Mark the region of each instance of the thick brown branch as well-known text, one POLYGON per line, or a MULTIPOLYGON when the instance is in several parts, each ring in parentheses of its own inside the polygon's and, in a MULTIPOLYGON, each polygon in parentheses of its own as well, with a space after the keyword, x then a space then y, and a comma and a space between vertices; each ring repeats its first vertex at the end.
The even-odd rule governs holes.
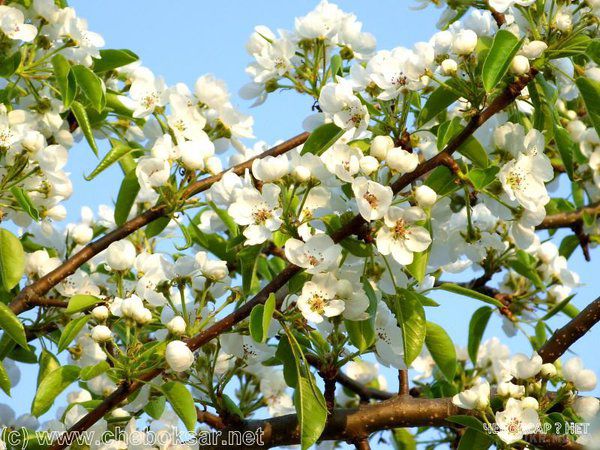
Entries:
POLYGON ((592 216, 600 213, 600 201, 593 204, 571 212, 566 212, 548 215, 544 219, 541 224, 535 228, 539 230, 546 229, 569 228, 573 227, 574 225, 582 223, 584 214, 588 214, 592 216))
MULTIPOLYGON (((392 184, 393 193, 398 193, 420 177, 443 163, 446 158, 460 147, 477 129, 491 117, 511 104, 520 94, 522 90, 538 71, 532 69, 531 73, 518 79, 497 96, 486 109, 474 116, 460 133, 449 142, 444 151, 419 165, 414 172, 403 175, 392 184)), ((192 352, 222 333, 229 331, 237 323, 247 318, 254 306, 264 303, 271 293, 275 293, 281 288, 286 285, 293 276, 302 270, 296 266, 289 263, 284 270, 268 284, 251 300, 230 314, 199 334, 186 341, 192 352)), ((156 369, 138 377, 138 381, 122 383, 115 391, 93 410, 85 416, 69 430, 70 436, 75 437, 76 433, 87 429, 114 407, 124 400, 149 380, 162 373, 162 369, 156 369)), ((336 243, 357 232, 365 222, 362 216, 358 215, 332 234, 332 238, 336 243)), ((196 187, 186 190, 187 195, 192 195, 209 187, 218 178, 211 182, 205 181, 201 188, 196 187)), ((51 450, 58 450, 66 447, 66 442, 54 444, 51 450)), ((300 141, 294 145, 300 145, 308 136, 304 134, 294 138, 300 141)), ((278 306, 281 306, 282 298, 278 297, 278 306)), ((419 423, 406 426, 419 426, 419 423)))
POLYGON ((563 327, 555 331, 551 337, 542 347, 538 352, 545 363, 550 363, 555 361, 567 351, 572 345, 589 331, 600 319, 600 297, 598 297, 575 317, 563 327))
MULTIPOLYGON (((34 306, 36 299, 45 295, 55 286, 74 272, 93 257, 104 250, 112 243, 120 240, 168 213, 166 205, 162 204, 150 209, 107 234, 87 245, 81 250, 64 262, 62 265, 22 290, 10 304, 12 310, 16 315, 34 306)), ((259 159, 270 155, 274 156, 282 154, 304 143, 310 134, 305 132, 298 135, 266 151, 256 157, 235 166, 229 170, 240 175, 250 168, 254 159, 259 159)), ((215 182, 219 181, 227 171, 203 179, 189 185, 184 191, 183 198, 187 199, 210 188, 215 182)))

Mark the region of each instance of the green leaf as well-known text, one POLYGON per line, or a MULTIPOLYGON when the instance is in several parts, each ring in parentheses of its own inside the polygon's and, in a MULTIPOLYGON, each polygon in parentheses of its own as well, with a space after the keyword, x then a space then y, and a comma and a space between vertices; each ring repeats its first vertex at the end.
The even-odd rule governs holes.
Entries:
POLYGON ((580 77, 576 79, 576 84, 584 101, 590 119, 597 133, 600 134, 600 82, 588 78, 580 77))
POLYGON ((100 112, 104 109, 106 102, 105 91, 105 87, 103 82, 93 71, 82 65, 73 65, 71 68, 78 86, 89 101, 91 105, 96 111, 100 112))
POLYGON ((283 364, 283 372, 286 383, 289 387, 296 388, 298 384, 298 374, 296 364, 288 336, 284 335, 281 338, 277 347, 275 355, 278 360, 283 364))
POLYGON ((71 70, 71 65, 65 57, 60 54, 56 54, 52 59, 53 68, 56 81, 64 106, 68 109, 75 97, 77 87, 75 77, 71 70))
POLYGON ((10 190, 13 195, 19 204, 23 209, 33 220, 38 221, 39 219, 39 212, 31 200, 29 196, 26 191, 19 187, 13 186, 10 190))
POLYGON ((6 291, 12 290, 19 282, 24 274, 25 266, 25 254, 20 240, 8 230, 0 228, 0 276, 2 285, 6 291))
POLYGON ((478 168, 474 168, 468 172, 467 176, 473 185, 474 188, 479 191, 483 189, 496 180, 496 176, 499 171, 499 166, 491 166, 484 169, 478 168))
POLYGON ((554 137, 564 166, 567 174, 570 180, 573 180, 574 165, 573 160, 575 153, 579 151, 577 144, 573 140, 569 132, 565 130, 558 122, 554 124, 554 137))
POLYGON ((140 186, 134 169, 133 169, 127 173, 123 179, 119 190, 115 206, 114 217, 116 225, 119 226, 123 225, 126 221, 133 206, 137 195, 140 189, 140 186))
POLYGON ((133 151, 135 149, 124 143, 120 142, 116 142, 108 153, 104 157, 101 161, 92 172, 88 175, 83 177, 88 181, 92 180, 99 174, 126 155, 133 151))
POLYGON ((315 444, 321 435, 325 427, 327 416, 327 411, 323 395, 315 385, 314 380, 308 378, 313 376, 309 373, 308 376, 299 378, 298 388, 294 391, 294 402, 298 416, 301 432, 301 449, 305 450, 315 444))
POLYGON ((591 41, 590 37, 584 34, 572 34, 566 40, 562 40, 560 47, 556 49, 550 48, 545 52, 545 56, 549 59, 553 60, 568 57, 578 56, 586 52, 591 41))
POLYGON ((595 39, 591 40, 586 50, 587 55, 590 57, 593 62, 600 65, 600 39, 595 39))
POLYGON ((162 216, 149 223, 145 229, 145 234, 148 239, 157 236, 166 228, 170 221, 170 217, 166 216, 162 216))
POLYGON ((461 97, 460 93, 461 89, 460 82, 458 79, 449 79, 445 81, 446 86, 442 85, 440 86, 430 94, 425 104, 420 113, 418 120, 418 124, 422 125, 430 121, 443 111, 444 111, 453 103, 461 97))
POLYGON ((487 153, 483 147, 475 137, 471 136, 466 139, 464 143, 458 147, 457 151, 461 154, 466 157, 476 166, 481 168, 485 168, 489 166, 489 161, 487 153))
POLYGON ((514 57, 518 51, 521 45, 521 41, 512 33, 506 30, 499 30, 495 36, 491 47, 483 65, 482 74, 483 83, 486 91, 489 92, 499 83, 507 71, 514 57))
POLYGON ((127 49, 107 49, 103 50, 100 50, 100 59, 94 59, 92 68, 94 72, 101 73, 121 67, 137 61, 139 58, 135 53, 127 49))
POLYGON ((567 307, 567 306, 570 302, 575 296, 575 294, 572 294, 557 304, 552 307, 544 316, 540 318, 540 321, 545 321, 549 319, 567 307))
POLYGON ((331 57, 330 67, 332 80, 335 82, 336 80, 336 76, 343 76, 342 66, 343 62, 342 57, 338 54, 336 54, 331 57))
POLYGON ((191 392, 186 387, 186 386, 179 382, 172 381, 163 385, 162 389, 167 399, 175 412, 185 425, 188 431, 194 431, 197 417, 193 398, 191 392))
POLYGON ((224 394, 222 394, 223 405, 228 412, 236 416, 240 419, 244 420, 244 416, 243 413, 237 404, 228 395, 224 394))
POLYGON ((457 366, 457 360, 455 347, 450 337, 442 327, 432 322, 427 322, 426 327, 426 333, 425 344, 435 362, 444 376, 449 382, 453 382, 457 366))
POLYGON ((477 360, 477 356, 479 347, 484 333, 492 313, 492 308, 485 306, 475 311, 470 321, 469 325, 468 346, 467 346, 470 359, 475 364, 477 360))
POLYGON ((98 150, 94 135, 91 126, 88 115, 83 105, 77 101, 73 101, 71 105, 71 110, 88 143, 96 156, 98 155, 98 150))
POLYGON ((226 225, 232 236, 237 236, 239 233, 239 227, 231 217, 226 210, 218 208, 214 202, 210 201, 208 203, 210 207, 218 216, 225 225, 226 225))
POLYGON ((39 368, 36 385, 38 386, 46 375, 60 367, 60 364, 56 356, 47 350, 43 349, 40 355, 39 360, 39 368))
POLYGON ((485 303, 491 304, 500 308, 504 306, 501 302, 494 298, 488 296, 479 292, 466 288, 453 283, 443 283, 436 288, 440 289, 460 295, 468 297, 481 301, 485 303))
POLYGON ((301 154, 311 153, 317 155, 321 154, 335 143, 344 133, 344 131, 336 125, 332 123, 326 123, 314 129, 304 144, 301 154))
POLYGON ((163 414, 166 402, 166 397, 160 396, 149 401, 144 408, 144 412, 145 412, 151 417, 157 421, 163 414))
POLYGON ((575 235, 569 235, 564 238, 561 242, 559 248, 559 255, 569 259, 573 252, 580 244, 579 238, 575 235))
POLYGON ((252 290, 258 286, 258 279, 256 278, 257 262, 262 249, 262 245, 245 246, 238 254, 241 268, 242 282, 242 290, 245 295, 248 295, 252 290))
MULTIPOLYGON (((20 51, 16 51, 9 56, 5 58, 0 58, 0 77, 7 78, 13 75, 18 68, 21 62, 21 55, 20 51)), ((3 53, 5 51, 3 48, 3 53)))
POLYGON ((263 324, 262 320, 264 311, 264 304, 257 304, 252 310, 249 319, 249 329, 251 337, 257 342, 261 343, 264 342, 264 334, 263 324))
POLYGON ((454 415, 447 418, 448 422, 456 423, 465 427, 470 428, 477 431, 484 432, 484 426, 482 422, 474 416, 464 415, 454 415))
POLYGON ((456 178, 454 174, 447 167, 443 166, 439 166, 433 170, 427 178, 424 184, 428 186, 434 190, 440 196, 442 196, 452 192, 458 189, 458 185, 454 182, 456 178))
POLYGON ((417 444, 415 438, 410 431, 404 428, 397 428, 392 430, 392 434, 393 442, 395 450, 417 450, 417 444))
POLYGON ((267 299, 264 305, 263 315, 262 316, 262 320, 263 338, 262 342, 265 342, 268 336, 268 332, 271 322, 274 313, 276 308, 276 298, 275 294, 271 293, 267 299))
POLYGON ((107 361, 102 361, 92 366, 86 366, 81 370, 80 375, 81 380, 86 381, 90 380, 104 373, 111 368, 107 361))
POLYGON ((28 350, 28 346, 24 328, 20 320, 6 304, 0 302, 0 326, 13 341, 20 345, 23 349, 28 350))
POLYGON ((57 355, 63 351, 68 347, 88 321, 91 316, 86 315, 78 318, 70 320, 67 324, 62 331, 58 340, 57 347, 57 355))
POLYGON ((478 431, 472 428, 467 428, 460 441, 457 450, 486 450, 490 447, 493 442, 491 436, 478 431))
POLYGON ((31 412, 34 416, 39 417, 50 409, 54 402, 55 398, 77 379, 80 371, 79 367, 72 365, 65 365, 54 370, 44 377, 39 385, 32 404, 31 412))
POLYGON ((66 314, 71 314, 85 310, 95 305, 101 301, 99 298, 91 295, 83 294, 77 294, 69 299, 68 305, 66 309, 66 314))
POLYGON ((535 267, 536 259, 523 250, 518 250, 516 253, 516 258, 507 261, 508 266, 521 275, 527 278, 540 290, 545 291, 545 286, 535 267))
POLYGON ((393 306, 396 318, 403 335, 404 359, 408 367, 421 352, 426 336, 426 324, 424 307, 416 296, 406 289, 399 289, 400 295, 396 297, 393 306))
POLYGON ((11 382, 7 372, 6 371, 1 361, 0 362, 0 388, 9 396, 10 396, 11 382))

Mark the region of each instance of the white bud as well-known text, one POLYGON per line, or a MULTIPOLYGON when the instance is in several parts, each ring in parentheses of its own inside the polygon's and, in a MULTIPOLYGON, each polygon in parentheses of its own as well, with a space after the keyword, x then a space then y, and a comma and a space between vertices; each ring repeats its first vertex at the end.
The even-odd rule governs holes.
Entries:
POLYGON ((55 221, 61 221, 65 219, 67 215, 67 213, 66 208, 62 205, 56 205, 46 211, 45 216, 55 221))
POLYGON ((296 181, 301 182, 305 182, 309 180, 311 176, 311 174, 310 169, 305 166, 301 165, 297 165, 292 171, 292 175, 296 181))
POLYGON ((455 75, 458 69, 458 63, 454 60, 450 58, 444 60, 441 64, 442 73, 447 76, 450 76, 455 75))
POLYGON ((89 242, 93 237, 93 229, 86 224, 78 224, 73 227, 70 233, 72 238, 74 242, 78 244, 83 245, 89 242))
POLYGON ((536 40, 537 41, 532 41, 524 45, 521 50, 521 54, 525 56, 530 59, 535 59, 539 58, 548 47, 546 43, 542 41, 536 40))
POLYGON ((107 319, 109 314, 109 311, 107 307, 103 305, 101 305, 92 309, 91 314, 94 319, 98 321, 103 321, 107 319))
POLYGON ((122 300, 121 305, 121 312, 124 317, 135 318, 136 313, 140 310, 144 308, 142 300, 136 295, 132 295, 131 297, 126 298, 122 300))
POLYGON ((522 75, 529 72, 530 66, 528 58, 522 55, 516 55, 512 60, 510 69, 513 74, 518 75, 522 75))
POLYGON ((186 141, 178 145, 179 152, 183 165, 188 169, 193 170, 204 169, 204 155, 193 141, 186 141))
POLYGON ((184 318, 180 316, 175 316, 168 322, 166 326, 170 333, 171 333, 175 335, 181 335, 185 333, 186 329, 186 324, 184 318))
POLYGON ((572 28, 572 16, 565 8, 556 14, 555 19, 555 27, 559 30, 563 32, 569 32, 572 28))
POLYGON ((408 173, 413 172, 416 168, 419 162, 418 155, 414 153, 410 153, 404 149, 397 147, 399 148, 392 148, 388 153, 386 158, 386 162, 390 169, 395 170, 401 173, 408 173))
POLYGON ((372 140, 370 150, 370 154, 376 158, 381 161, 385 159, 387 155, 388 151, 394 147, 394 142, 390 136, 383 136, 379 135, 381 136, 377 136, 372 140))
POLYGON ((339 280, 336 286, 336 292, 339 297, 344 298, 350 298, 354 292, 354 289, 351 282, 350 281, 345 279, 340 279, 342 280, 339 280))
POLYGON ((378 170, 379 166, 379 162, 375 157, 371 156, 366 156, 362 158, 361 159, 359 163, 361 171, 366 175, 369 175, 374 172, 378 170))
POLYGON ((106 261, 112 270, 126 270, 132 267, 136 257, 136 253, 134 245, 129 240, 123 240, 111 243, 106 252, 106 261))
POLYGON ((535 398, 531 397, 525 397, 521 400, 521 404, 522 408, 530 408, 536 410, 540 409, 539 408, 539 403, 535 398))
POLYGON ((133 318, 138 324, 143 325, 150 323, 152 320, 152 314, 150 310, 144 307, 140 308, 138 308, 134 310, 133 314, 133 318))
POLYGON ((420 185, 415 190, 415 199, 417 203, 420 207, 425 208, 433 206, 437 200, 437 193, 432 189, 428 186, 424 185, 420 185))
POLYGON ((598 413, 600 409, 600 402, 594 397, 578 397, 573 404, 573 408, 577 415, 587 421, 591 421, 598 413))
POLYGON ((215 156, 211 156, 205 160, 205 167, 208 172, 213 175, 217 174, 223 171, 222 163, 220 159, 219 158, 215 156))
POLYGON ((103 325, 96 325, 92 330, 91 334, 92 338, 95 342, 104 342, 108 341, 112 339, 112 334, 110 330, 107 326, 103 325))
POLYGON ((544 264, 548 264, 552 261, 559 255, 559 251, 555 244, 549 241, 547 241, 540 245, 537 251, 537 256, 544 264))
POLYGON ((28 131, 25 135, 21 142, 23 148, 30 152, 35 153, 44 148, 45 144, 45 138, 40 132, 36 131, 28 131))
POLYGON ((477 45, 478 39, 477 35, 474 31, 467 29, 458 32, 454 38, 452 45, 453 50, 456 54, 461 55, 467 55, 472 53, 475 49, 477 45))
POLYGON ((590 391, 594 390, 597 384, 597 379, 596 375, 592 370, 588 369, 582 369, 576 376, 573 382, 577 390, 582 391, 590 391))
POLYGON ((566 115, 569 120, 573 120, 577 119, 578 115, 576 111, 572 110, 568 110, 566 113, 566 115))
POLYGON ((188 370, 194 362, 194 355, 187 345, 182 341, 177 340, 169 343, 166 348, 165 354, 165 358, 170 368, 176 372, 182 372, 188 370))

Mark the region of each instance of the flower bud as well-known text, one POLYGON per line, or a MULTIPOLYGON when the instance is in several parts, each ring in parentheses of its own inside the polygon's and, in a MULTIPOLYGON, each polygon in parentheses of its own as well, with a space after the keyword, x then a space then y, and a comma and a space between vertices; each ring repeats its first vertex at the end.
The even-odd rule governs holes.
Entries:
POLYGON ((67 213, 66 208, 62 205, 57 205, 45 211, 45 216, 55 221, 61 221, 65 219, 67 215, 67 213))
POLYGON ((375 157, 371 156, 366 156, 362 158, 361 159, 359 163, 361 171, 367 176, 376 171, 379 167, 379 162, 375 157))
POLYGON ((194 362, 194 356, 192 352, 186 344, 180 340, 176 340, 169 343, 166 348, 165 353, 165 358, 170 368, 176 372, 182 372, 188 370, 194 362))
POLYGON ((221 160, 217 157, 215 156, 211 156, 205 160, 205 167, 208 172, 213 175, 217 174, 223 171, 223 168, 221 160))
POLYGON ((403 173, 409 173, 414 171, 417 166, 419 162, 418 155, 407 151, 401 148, 392 148, 388 153, 386 158, 386 162, 389 168, 396 171, 403 173))
POLYGON ((86 244, 92 240, 93 236, 93 229, 86 224, 78 224, 74 226, 70 233, 72 238, 75 243, 82 245, 86 244))
POLYGON ((530 59, 535 59, 539 58, 548 47, 546 43, 542 41, 536 40, 537 41, 532 41, 524 45, 521 50, 521 54, 530 59))
POLYGON ((187 169, 194 170, 204 169, 204 154, 198 148, 193 141, 185 141, 178 146, 179 150, 180 157, 183 164, 187 169))
POLYGON ((140 308, 138 308, 134 310, 133 315, 133 319, 140 325, 144 325, 150 323, 152 320, 152 314, 150 310, 144 307, 140 308))
POLYGON ((420 185, 415 190, 415 199, 417 203, 420 207, 425 208, 433 206, 437 200, 437 193, 432 189, 428 186, 424 185, 420 185))
POLYGON ((292 171, 292 175, 297 182, 305 182, 309 180, 311 176, 311 174, 310 169, 302 165, 297 165, 292 171))
POLYGON ((109 314, 109 311, 107 307, 103 305, 101 305, 92 309, 91 314, 94 319, 98 321, 103 321, 107 319, 109 314))
POLYGON ((370 150, 370 154, 376 158, 381 161, 385 159, 388 151, 394 147, 394 142, 390 136, 381 136, 377 136, 372 140, 370 150))
POLYGON ((569 32, 572 28, 572 16, 567 10, 563 9, 556 14, 555 19, 555 27, 560 31, 565 32, 569 32))
POLYGON ((458 63, 454 60, 450 58, 444 60, 441 64, 442 73, 447 76, 451 76, 455 75, 458 69, 458 63))
POLYGON ((112 334, 110 330, 107 326, 103 325, 96 325, 92 330, 91 335, 93 340, 98 343, 102 342, 106 342, 112 339, 112 334))
POLYGON ((525 397, 521 400, 521 404, 522 408, 530 408, 536 410, 540 409, 539 408, 539 403, 535 398, 531 397, 525 397))
POLYGON ((478 39, 477 35, 474 31, 467 29, 458 32, 454 38, 452 45, 453 50, 456 54, 461 55, 468 55, 472 53, 476 48, 478 39))
POLYGON ((166 326, 169 332, 175 335, 181 335, 185 333, 186 329, 186 324, 184 318, 180 316, 175 316, 168 322, 166 326))
POLYGON ((106 255, 106 261, 112 270, 126 270, 132 267, 135 260, 136 254, 135 248, 131 242, 127 240, 122 240, 120 241, 114 242, 107 248, 106 255))
POLYGON ((573 404, 573 408, 577 415, 587 421, 591 421, 598 413, 600 409, 600 403, 597 398, 591 397, 578 397, 573 404))
POLYGON ((518 75, 522 75, 529 72, 530 66, 528 58, 522 55, 516 55, 512 60, 510 69, 513 74, 518 75))

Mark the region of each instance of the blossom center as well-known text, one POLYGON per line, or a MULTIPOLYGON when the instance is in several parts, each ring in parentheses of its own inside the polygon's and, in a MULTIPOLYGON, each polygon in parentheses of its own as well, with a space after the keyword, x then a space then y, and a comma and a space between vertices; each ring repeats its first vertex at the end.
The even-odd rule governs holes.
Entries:
POLYGON ((376 195, 367 191, 363 196, 363 200, 364 198, 372 208, 376 208, 378 205, 378 200, 376 195))
POLYGON ((263 224, 269 219, 273 216, 272 215, 271 211, 265 208, 261 208, 252 213, 253 218, 257 224, 263 224))

